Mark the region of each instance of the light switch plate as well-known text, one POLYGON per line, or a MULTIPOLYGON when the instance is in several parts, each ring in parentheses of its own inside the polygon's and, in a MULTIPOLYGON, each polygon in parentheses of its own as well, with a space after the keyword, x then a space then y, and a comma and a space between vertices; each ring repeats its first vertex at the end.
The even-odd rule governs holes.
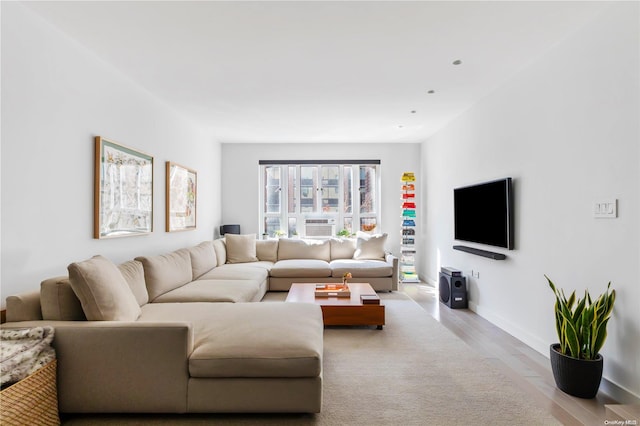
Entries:
POLYGON ((617 199, 600 199, 594 202, 593 211, 594 218, 617 218, 617 199))

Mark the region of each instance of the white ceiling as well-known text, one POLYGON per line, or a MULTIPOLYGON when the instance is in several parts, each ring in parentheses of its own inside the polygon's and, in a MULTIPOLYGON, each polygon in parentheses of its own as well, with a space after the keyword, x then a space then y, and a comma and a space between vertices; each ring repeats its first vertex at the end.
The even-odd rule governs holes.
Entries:
POLYGON ((608 2, 437 1, 385 2, 374 1, 194 2, 63 2, 27 2, 26 5, 178 111, 213 129, 219 142, 421 142, 552 47, 600 13, 608 2), (451 63, 459 58, 463 63, 457 67, 451 63))

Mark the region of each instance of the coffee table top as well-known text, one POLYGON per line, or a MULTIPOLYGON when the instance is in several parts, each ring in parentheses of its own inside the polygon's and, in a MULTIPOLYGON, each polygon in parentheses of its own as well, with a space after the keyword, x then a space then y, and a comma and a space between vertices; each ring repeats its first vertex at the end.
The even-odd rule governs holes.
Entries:
POLYGON ((333 305, 342 306, 363 306, 359 295, 376 295, 375 290, 371 287, 369 283, 347 283, 351 293, 351 297, 315 297, 315 289, 317 284, 328 284, 326 283, 293 283, 286 298, 286 302, 314 303, 323 306, 333 305))

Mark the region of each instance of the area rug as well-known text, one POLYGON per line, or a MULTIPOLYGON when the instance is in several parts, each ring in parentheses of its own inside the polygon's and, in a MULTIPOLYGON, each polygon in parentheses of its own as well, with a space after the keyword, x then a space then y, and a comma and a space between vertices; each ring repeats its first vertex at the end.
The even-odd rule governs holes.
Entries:
MULTIPOLYGON (((402 292, 381 293, 381 298, 386 307, 386 325, 383 330, 364 327, 333 327, 325 329, 324 364, 324 387, 322 412, 314 415, 85 415, 63 417, 63 425, 315 425, 439 425, 462 424, 485 425, 556 425, 560 423, 535 404, 503 375, 466 344, 434 319, 416 303, 402 292)), ((267 295, 266 301, 282 300, 284 296, 276 293, 267 295)))

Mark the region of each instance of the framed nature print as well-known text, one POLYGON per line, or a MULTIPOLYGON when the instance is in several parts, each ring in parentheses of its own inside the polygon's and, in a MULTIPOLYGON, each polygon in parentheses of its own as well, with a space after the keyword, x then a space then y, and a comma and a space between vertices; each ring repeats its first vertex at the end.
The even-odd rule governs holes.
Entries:
POLYGON ((100 239, 105 238, 148 234, 152 232, 153 224, 153 157, 138 151, 97 136, 95 140, 94 212, 94 238, 100 239))
POLYGON ((166 162, 166 232, 192 230, 196 229, 197 181, 197 172, 188 168, 172 162, 166 162))

